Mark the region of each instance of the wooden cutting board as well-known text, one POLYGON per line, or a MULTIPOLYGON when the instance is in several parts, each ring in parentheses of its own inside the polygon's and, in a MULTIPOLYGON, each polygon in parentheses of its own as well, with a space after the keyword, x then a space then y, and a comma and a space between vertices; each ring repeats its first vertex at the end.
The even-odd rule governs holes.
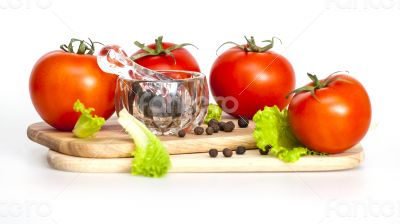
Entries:
MULTIPOLYGON (((221 152, 217 158, 210 158, 207 152, 211 147, 220 150, 227 148, 233 149, 240 145, 250 149, 257 148, 252 135, 255 124, 251 122, 248 128, 237 128, 231 133, 220 132, 210 136, 204 134, 202 135, 187 134, 185 138, 180 138, 176 136, 159 136, 171 155, 172 167, 171 172, 271 172, 286 171, 290 172, 299 171, 326 171, 350 169, 356 167, 362 162, 364 155, 361 144, 343 153, 326 156, 309 156, 303 157, 295 163, 285 163, 272 156, 261 156, 257 150, 247 150, 246 155, 234 155, 230 158, 223 157, 221 152)), ((111 119, 94 138, 86 139, 74 138, 71 132, 60 132, 43 123, 37 123, 28 127, 27 134, 30 139, 50 149, 47 158, 49 164, 55 169, 76 172, 129 172, 132 160, 130 154, 134 148, 134 144, 130 138, 115 121, 111 119)))
MULTIPOLYGON (((64 154, 78 157, 97 158, 127 158, 131 157, 131 153, 134 149, 134 144, 131 138, 123 131, 121 126, 117 123, 116 119, 111 119, 105 124, 100 132, 98 132, 94 138, 84 139, 75 138, 71 132, 60 132, 43 122, 30 125, 27 131, 27 135, 31 140, 57 152, 64 154)), ((176 136, 159 136, 170 154, 199 153, 204 152, 208 152, 209 149, 214 148, 221 150, 225 148, 235 148, 238 146, 243 146, 250 149, 256 148, 256 144, 253 138, 252 134, 254 127, 254 123, 250 122, 249 127, 245 128, 236 127, 233 132, 227 133, 221 131, 212 135, 195 135, 189 132, 183 139, 176 136)), ((237 120, 233 120, 237 124, 237 120)))
MULTIPOLYGON (((358 145, 344 153, 326 156, 306 156, 294 163, 285 163, 274 157, 270 156, 261 156, 257 150, 247 150, 244 155, 238 155, 234 154, 232 157, 228 158, 223 157, 221 152, 217 158, 210 158, 208 153, 203 153, 176 155, 171 155, 172 168, 169 172, 190 172, 194 173, 203 172, 285 172, 308 171, 329 171, 350 169, 356 167, 362 162, 364 156, 362 146, 358 145)), ((130 172, 132 158, 85 158, 69 156, 53 151, 49 150, 47 159, 49 164, 54 168, 62 171, 97 173, 130 172)))

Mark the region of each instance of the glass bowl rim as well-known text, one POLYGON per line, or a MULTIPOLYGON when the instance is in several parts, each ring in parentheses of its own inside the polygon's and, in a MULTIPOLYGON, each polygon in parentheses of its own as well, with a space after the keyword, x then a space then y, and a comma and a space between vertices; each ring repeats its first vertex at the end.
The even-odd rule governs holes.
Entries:
POLYGON ((189 73, 193 75, 194 77, 182 79, 161 80, 140 80, 129 78, 122 77, 118 77, 118 79, 123 80, 139 82, 158 83, 163 83, 178 82, 187 81, 200 80, 206 78, 206 75, 201 72, 192 71, 184 70, 153 70, 156 72, 163 73, 170 72, 185 73, 189 73))

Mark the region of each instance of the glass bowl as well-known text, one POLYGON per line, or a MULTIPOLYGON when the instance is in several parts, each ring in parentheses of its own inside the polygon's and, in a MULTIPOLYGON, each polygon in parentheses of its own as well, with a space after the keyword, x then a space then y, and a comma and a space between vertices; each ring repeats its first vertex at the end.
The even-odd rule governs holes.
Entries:
POLYGON ((204 74, 196 72, 184 71, 157 71, 165 76, 175 78, 170 80, 139 80, 123 77, 118 78, 115 97, 115 105, 117 113, 124 108, 131 114, 142 122, 154 133, 158 135, 175 135, 181 129, 188 131, 202 123, 206 114, 209 101, 208 87, 206 78, 204 74))

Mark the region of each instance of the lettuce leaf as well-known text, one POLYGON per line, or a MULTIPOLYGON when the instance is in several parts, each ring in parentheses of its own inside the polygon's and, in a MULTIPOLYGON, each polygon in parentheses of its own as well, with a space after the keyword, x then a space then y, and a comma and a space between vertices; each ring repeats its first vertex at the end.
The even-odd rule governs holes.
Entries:
POLYGON ((74 103, 73 107, 74 111, 79 112, 81 112, 81 115, 78 120, 74 127, 73 131, 72 131, 75 136, 79 138, 85 138, 93 136, 93 135, 99 131, 104 124, 105 123, 105 119, 101 117, 91 115, 91 113, 96 110, 93 108, 85 108, 84 104, 78 100, 74 103))
POLYGON ((222 110, 218 105, 214 104, 209 104, 207 114, 204 121, 205 124, 209 124, 207 123, 212 119, 217 119, 215 120, 220 121, 222 116, 222 110))
POLYGON ((315 155, 315 152, 304 147, 296 138, 291 131, 288 122, 286 109, 280 111, 277 106, 271 107, 266 106, 264 110, 260 110, 254 115, 253 120, 255 123, 255 129, 253 133, 253 136, 257 143, 257 147, 264 151, 268 148, 271 154, 277 157, 281 160, 285 162, 294 162, 298 160, 301 156, 308 155, 315 155))
POLYGON ((128 112, 125 108, 118 113, 119 117, 118 122, 132 138, 135 144, 135 149, 131 155, 135 157, 132 161, 131 174, 134 175, 141 175, 149 177, 161 177, 165 175, 171 167, 171 163, 168 151, 158 137, 153 134, 145 125, 130 114, 128 112))

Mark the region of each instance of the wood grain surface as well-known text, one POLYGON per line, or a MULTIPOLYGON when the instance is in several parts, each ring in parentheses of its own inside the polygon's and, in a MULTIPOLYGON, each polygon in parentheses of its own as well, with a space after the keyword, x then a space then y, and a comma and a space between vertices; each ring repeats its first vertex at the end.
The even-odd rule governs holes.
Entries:
MULTIPOLYGON (((30 125, 27 131, 27 135, 31 140, 55 151, 68 155, 80 157, 95 158, 126 158, 130 157, 131 153, 134 149, 134 144, 132 140, 122 129, 115 119, 110 119, 103 127, 101 131, 97 133, 95 137, 86 139, 75 138, 71 132, 61 132, 42 122, 30 125)), ((160 136, 160 137, 170 154, 178 154, 208 152, 209 148, 215 148, 219 150, 226 148, 235 148, 238 146, 243 146, 247 148, 256 148, 256 144, 252 136, 254 127, 254 123, 250 122, 249 127, 245 128, 239 128, 236 120, 234 120, 236 127, 232 133, 221 132, 210 135, 195 135, 189 132, 183 139, 176 136, 160 136)))
MULTIPOLYGON (((327 171, 351 169, 356 167, 362 162, 364 155, 361 145, 358 145, 344 153, 326 156, 309 156, 303 157, 298 161, 294 163, 285 163, 271 156, 261 156, 257 150, 248 150, 245 155, 238 155, 234 154, 231 158, 224 158, 220 152, 218 158, 210 158, 207 153, 203 153, 176 155, 171 155, 172 167, 171 172, 191 172, 195 173, 202 172, 285 172, 308 171, 327 171)), ((102 173, 129 172, 132 160, 131 158, 85 158, 69 156, 50 150, 49 149, 47 160, 51 167, 59 170, 75 172, 98 172, 102 173)))

